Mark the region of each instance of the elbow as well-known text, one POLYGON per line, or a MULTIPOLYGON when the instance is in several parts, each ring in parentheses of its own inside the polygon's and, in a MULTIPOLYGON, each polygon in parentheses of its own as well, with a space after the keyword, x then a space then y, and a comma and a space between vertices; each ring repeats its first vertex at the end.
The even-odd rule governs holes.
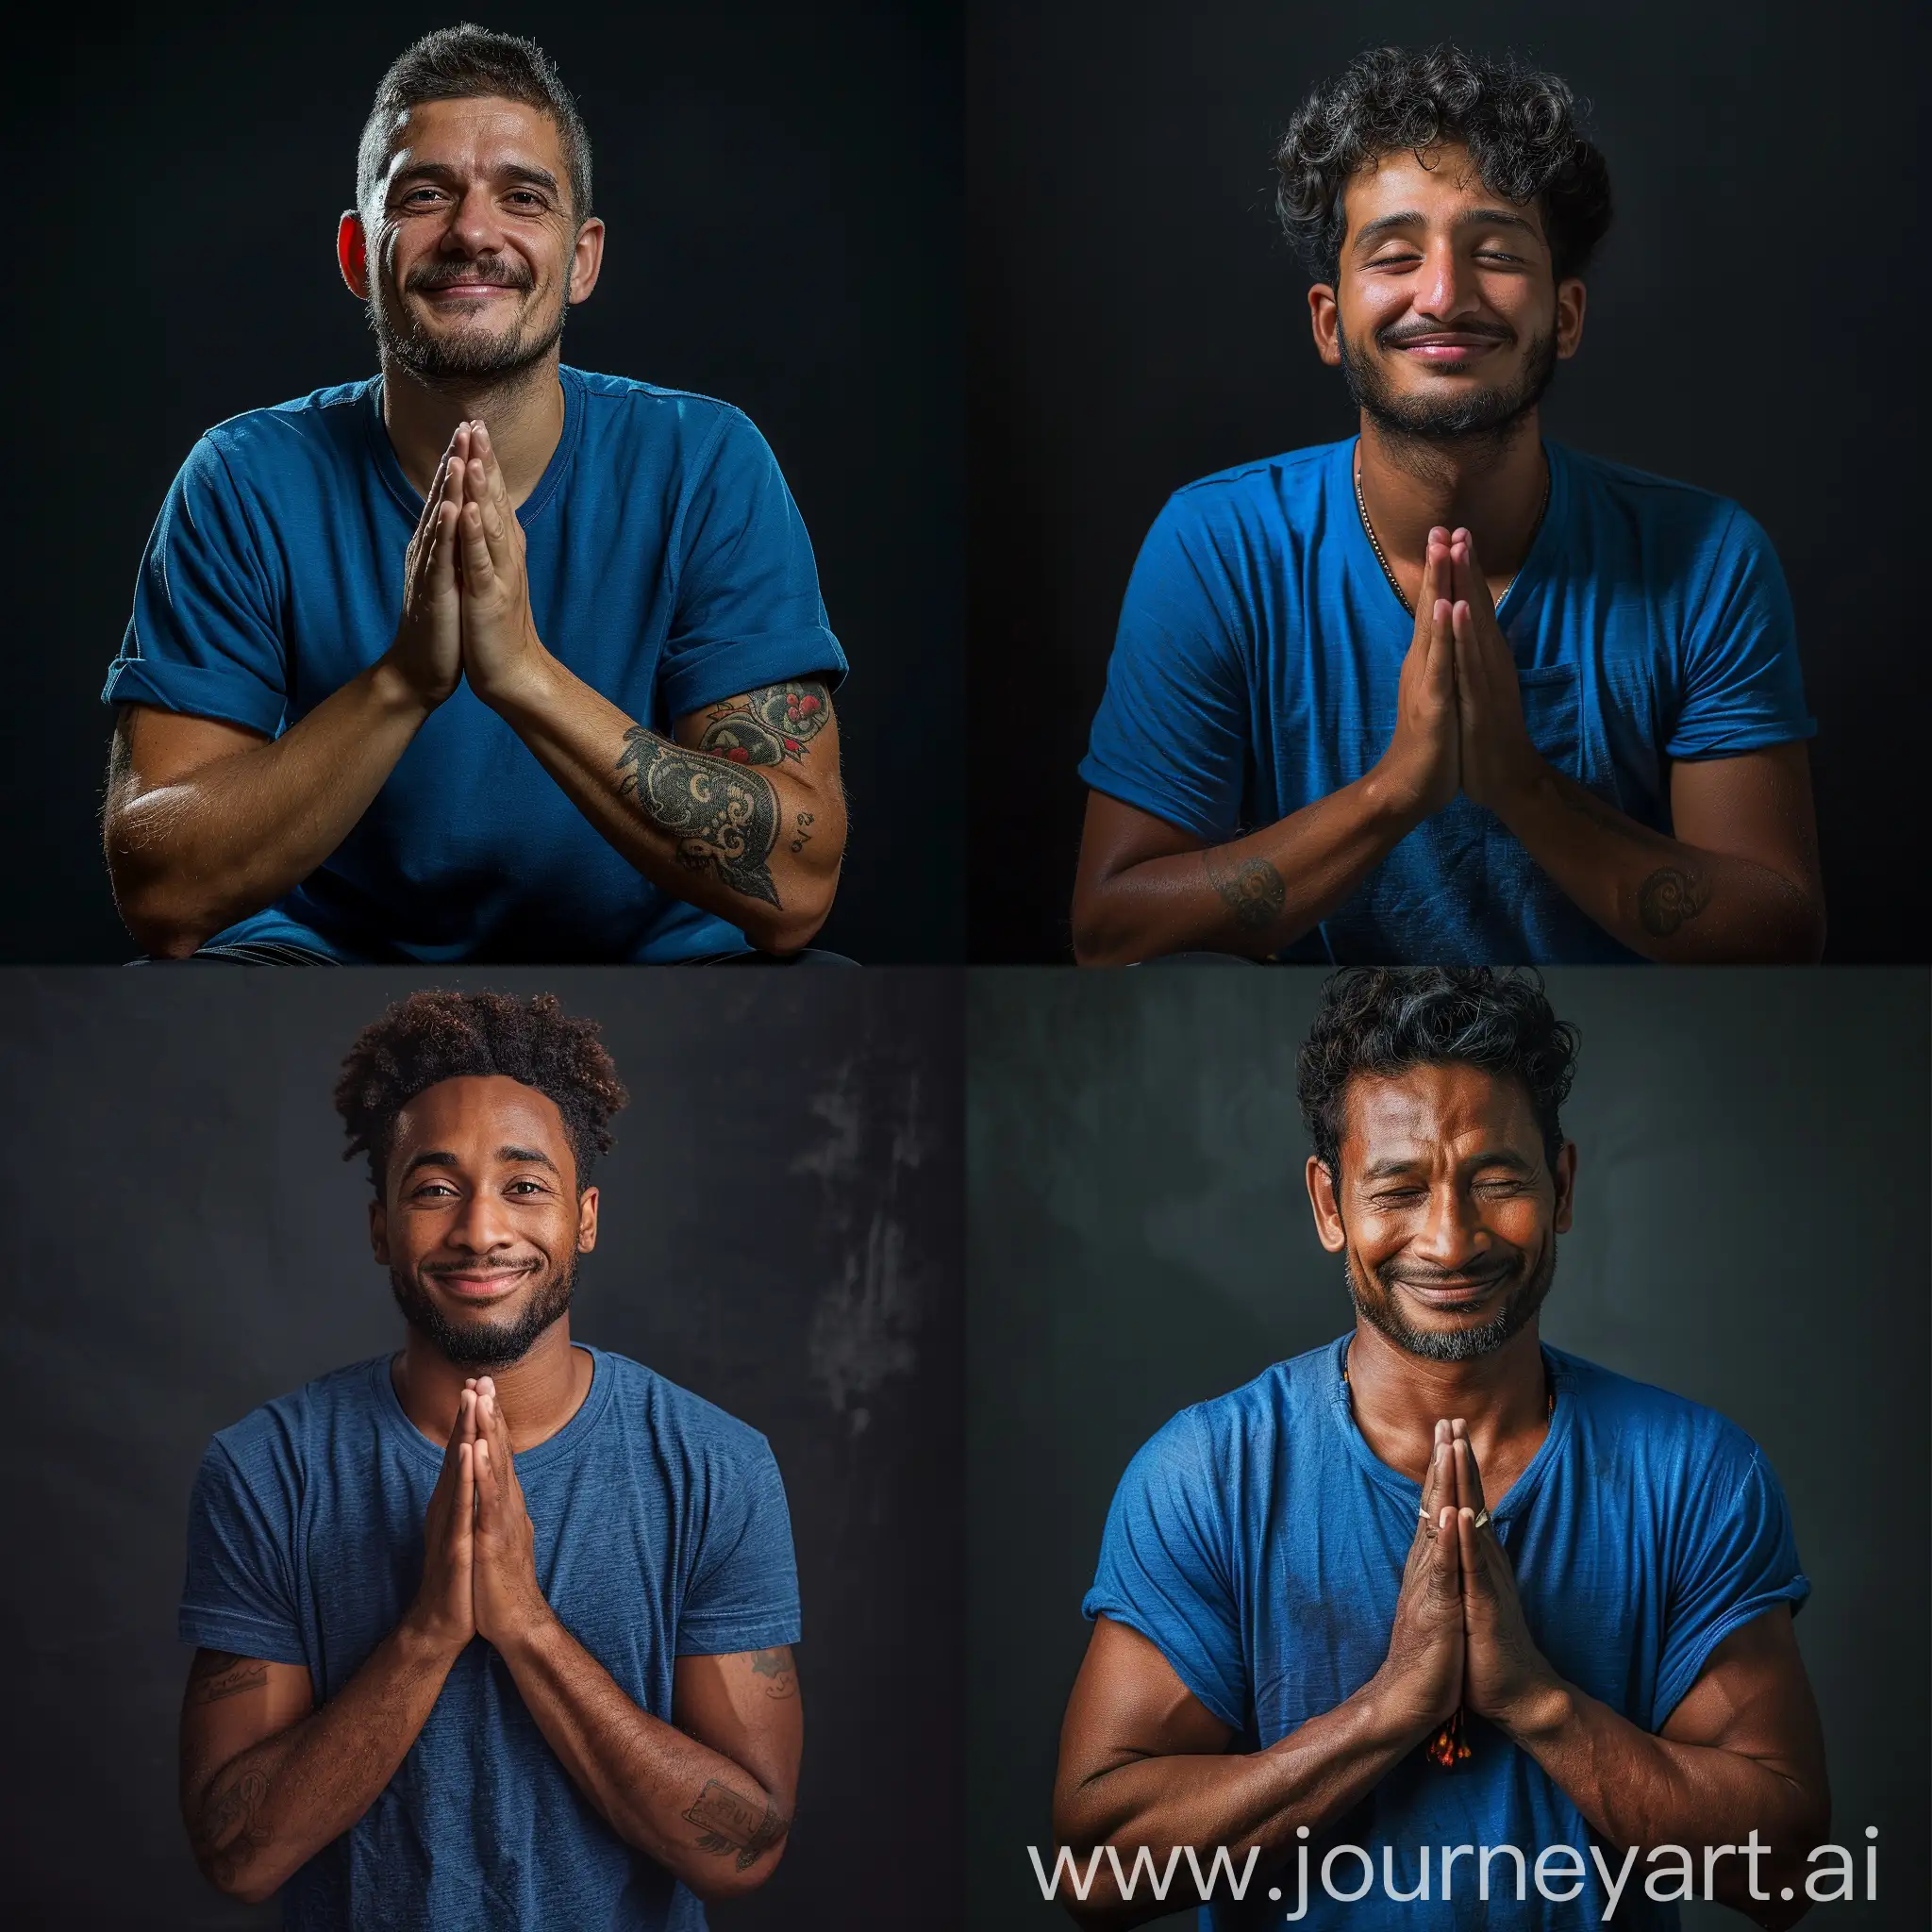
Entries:
POLYGON ((1104 888, 1083 885, 1075 893, 1071 911, 1071 941, 1075 963, 1083 967, 1115 967, 1135 963, 1143 957, 1143 949, 1136 945, 1132 934, 1123 929, 1123 924, 1104 888))
POLYGON ((747 1869, 739 1870, 734 1858, 725 1870, 684 1874, 682 1881, 706 1906, 724 1903, 748 1896, 765 1885, 781 1862, 787 1840, 782 1838, 747 1869))
POLYGON ((830 913, 836 893, 837 874, 816 874, 786 882, 782 905, 759 906, 755 913, 748 913, 740 920, 741 932, 756 950, 780 956, 798 953, 811 944, 830 913))
POLYGON ((192 956, 223 924, 208 908, 193 904, 164 862, 111 818, 106 826, 105 852, 114 903, 125 927, 143 953, 154 958, 177 960, 192 956))

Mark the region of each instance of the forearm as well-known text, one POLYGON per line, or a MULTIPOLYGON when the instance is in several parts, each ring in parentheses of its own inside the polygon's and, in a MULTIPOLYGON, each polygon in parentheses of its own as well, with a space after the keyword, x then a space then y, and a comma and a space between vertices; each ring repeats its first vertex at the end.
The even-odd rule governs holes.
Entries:
MULTIPOLYGON (((1135 1852, 1145 1845, 1162 1871, 1171 1851, 1181 1847, 1176 1882, 1192 1884, 1185 1848, 1192 1846, 1203 1876, 1208 1875, 1216 1847, 1225 1846, 1239 1874, 1250 1846, 1260 1847, 1257 1871, 1277 1866, 1291 1855, 1300 1826, 1315 1833, 1354 1806, 1428 1733, 1395 1710, 1374 1679, 1333 1710, 1310 1720, 1267 1749, 1248 1754, 1146 1757, 1109 1770, 1061 1794, 1055 1814, 1056 1836, 1085 1861, 1096 1845, 1115 1845, 1123 1871, 1131 1877, 1135 1852)), ((1111 1928, 1132 1926, 1174 1907, 1120 1901, 1111 1861, 1102 1853, 1087 1905, 1074 1908, 1081 1923, 1111 1928)))
POLYGON ((497 1646, 541 1731, 572 1778, 618 1836, 665 1867, 699 1896, 710 1900, 741 1894, 761 1885, 777 1864, 791 1823, 760 1783, 736 1762, 640 1708, 562 1624, 552 1616, 497 1646))
POLYGON ((109 797, 104 839, 117 904, 131 933, 150 953, 184 958, 228 924, 276 901, 325 861, 361 817, 427 715, 428 708, 387 661, 381 660, 333 693, 278 739, 225 757, 168 782, 139 788, 130 779, 109 797))
POLYGON ((1750 860, 1707 852, 1637 824, 1572 778, 1539 760, 1538 768, 1495 807, 1498 816, 1562 891, 1613 937, 1650 958, 1670 963, 1744 961, 1814 961, 1823 948, 1823 920, 1816 897, 1782 874, 1750 860))
POLYGON ((455 1655, 421 1637, 406 1623, 387 1637, 336 1697, 305 1718, 239 1755, 208 1778, 192 1780, 184 1791, 184 1812, 193 1854, 204 1875, 225 1892, 254 1902, 271 1896, 304 1862, 359 1820, 392 1776, 429 1716, 455 1655))
POLYGON ((1507 1735, 1539 1763, 1606 1842, 1642 1856, 1657 1845, 1683 1846, 1698 1862, 1697 1887, 1769 1927, 1789 1925, 1803 1914, 1807 1856, 1829 1824, 1827 1797, 1766 1763, 1733 1751, 1679 1743, 1650 1734, 1572 1685, 1559 1684, 1541 1694, 1534 1709, 1505 1727, 1507 1735), (1763 1855, 1755 1861, 1745 1856, 1754 1832, 1763 1855), (1778 1898, 1785 1884, 1798 1896, 1794 1906, 1778 1898), (1707 1850, 1732 1847, 1728 1856, 1707 1850))
POLYGON ((513 690, 487 697, 598 832, 653 885, 732 923, 763 951, 791 952, 809 943, 830 908, 844 844, 845 817, 836 776, 815 782, 789 766, 752 766, 690 749, 650 733, 544 651, 523 672, 513 690))
POLYGON ((1324 919, 1420 821, 1420 811, 1379 769, 1266 827, 1220 846, 1143 860, 1082 887, 1074 910, 1074 950, 1083 965, 1117 965, 1189 950, 1224 951, 1261 958, 1293 941, 1324 919))

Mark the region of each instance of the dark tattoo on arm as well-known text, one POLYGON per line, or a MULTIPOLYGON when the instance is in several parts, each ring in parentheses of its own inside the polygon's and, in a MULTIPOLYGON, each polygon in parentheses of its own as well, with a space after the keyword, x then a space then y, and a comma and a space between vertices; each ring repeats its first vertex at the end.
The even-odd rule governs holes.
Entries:
POLYGON ((681 1816, 700 1829, 698 1849, 719 1856, 736 1852, 737 1870, 745 1871, 786 1835, 790 1825, 767 1801, 761 1808, 717 1780, 708 1780, 696 1802, 681 1816))
POLYGON ((1697 873, 1664 866, 1649 874, 1638 889, 1639 918, 1645 930, 1656 937, 1669 937, 1703 911, 1710 901, 1711 888, 1707 878, 1697 873))
POLYGON ((802 809, 796 815, 794 835, 789 842, 789 850, 794 855, 800 854, 811 836, 809 828, 815 821, 815 813, 802 809))
POLYGON ((740 764, 773 765, 804 759, 806 746, 822 729, 831 715, 828 691, 821 681, 800 680, 763 688, 712 708, 699 749, 740 764))
POLYGON ((798 1695, 794 1660, 789 1645, 751 1652, 751 1667, 754 1674, 768 1679, 764 1692, 769 1699, 780 1700, 798 1695))
POLYGON ((221 1651, 201 1650, 197 1653, 191 1669, 187 1694, 190 1704, 208 1704, 263 1686, 267 1679, 268 1662, 221 1651))
POLYGON ((1211 850, 1202 853, 1207 875, 1238 924, 1244 931, 1259 933, 1271 926, 1281 913, 1285 901, 1285 884, 1276 869, 1263 858, 1248 858, 1229 867, 1219 866, 1211 850))
POLYGON ((224 1890, 271 1840, 271 1832, 256 1824, 257 1812, 268 1792, 269 1779, 261 1770, 245 1770, 239 1774, 224 1774, 210 1788, 191 1828, 192 1847, 200 1870, 224 1890))
POLYGON ((616 768, 623 773, 619 794, 634 794, 645 818, 673 840, 678 862, 690 870, 711 873, 738 892, 779 908, 781 904, 768 863, 779 834, 777 797, 767 778, 738 762, 686 750, 634 724, 626 732, 616 768))

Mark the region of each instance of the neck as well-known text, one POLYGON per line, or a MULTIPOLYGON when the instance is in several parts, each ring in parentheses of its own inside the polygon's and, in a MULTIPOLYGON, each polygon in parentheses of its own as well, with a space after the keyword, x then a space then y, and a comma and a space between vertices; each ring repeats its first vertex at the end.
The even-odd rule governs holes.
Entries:
POLYGON ((1430 527, 1469 528, 1485 573, 1491 577, 1513 575, 1530 548, 1543 503, 1546 476, 1536 410, 1504 431, 1449 441, 1410 438, 1390 431, 1363 413, 1359 447, 1359 478, 1363 499, 1377 539, 1391 566, 1409 568, 1419 579, 1430 527))
POLYGON ((520 506, 536 487, 560 441, 564 421, 564 398, 558 373, 559 352, 556 348, 536 362, 503 378, 426 382, 385 355, 382 358, 384 424, 400 465, 413 488, 425 494, 459 423, 479 420, 485 424, 513 505, 520 506))
POLYGON ((567 1314, 549 1326, 521 1359, 498 1369, 478 1369, 453 1363, 415 1328, 408 1330, 404 1348, 391 1362, 391 1381, 407 1417, 425 1436, 445 1444, 456 1419, 465 1380, 487 1374, 492 1377, 514 1450, 522 1452, 554 1436, 574 1416, 588 1392, 592 1371, 590 1355, 572 1346, 567 1314))
POLYGON ((1369 1323, 1358 1320, 1346 1360, 1356 1424, 1377 1459, 1418 1481, 1427 1468, 1436 1420, 1464 1419, 1483 1478, 1487 1503, 1492 1509, 1541 1441, 1549 1413, 1538 1323, 1533 1319, 1501 1349, 1463 1362, 1438 1362, 1411 1355, 1369 1323))

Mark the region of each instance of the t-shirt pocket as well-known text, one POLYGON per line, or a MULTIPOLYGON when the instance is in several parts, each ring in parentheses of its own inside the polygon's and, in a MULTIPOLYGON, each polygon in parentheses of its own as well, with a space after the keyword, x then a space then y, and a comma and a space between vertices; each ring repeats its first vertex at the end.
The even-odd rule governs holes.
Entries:
POLYGON ((1578 680, 1574 665, 1557 665, 1517 672, 1527 736, 1544 760, 1568 775, 1582 782, 1578 680))

